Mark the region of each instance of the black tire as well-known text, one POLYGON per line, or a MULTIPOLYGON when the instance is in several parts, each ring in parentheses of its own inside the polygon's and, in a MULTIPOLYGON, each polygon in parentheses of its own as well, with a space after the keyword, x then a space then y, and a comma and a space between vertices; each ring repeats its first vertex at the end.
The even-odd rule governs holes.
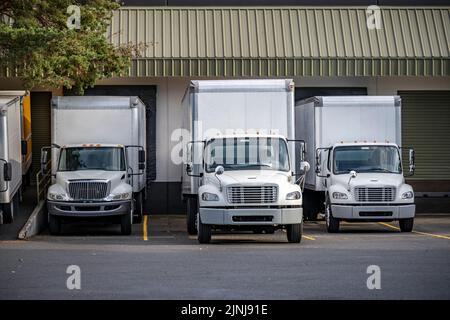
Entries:
POLYGON ((126 214, 121 216, 121 234, 124 235, 131 235, 132 231, 132 214, 128 213, 126 214))
POLYGON ((3 204, 2 208, 3 214, 3 223, 5 224, 9 224, 13 222, 14 220, 14 214, 15 208, 14 203, 14 199, 12 199, 10 203, 3 204))
POLYGON ((295 224, 287 225, 286 227, 287 235, 287 239, 289 243, 300 243, 301 241, 303 229, 303 223, 299 224, 295 224))
POLYGON ((303 217, 305 221, 316 221, 317 219, 317 215, 319 212, 319 207, 318 203, 319 199, 317 192, 305 189, 304 191, 303 189, 303 217))
POLYGON ((196 235, 197 233, 196 221, 197 217, 198 210, 197 201, 195 198, 187 198, 186 202, 187 212, 187 231, 189 235, 196 235))
POLYGON ((209 244, 211 240, 212 229, 210 225, 203 224, 199 219, 198 238, 198 242, 201 244, 209 244))
POLYGON ((401 232, 411 232, 413 229, 414 222, 414 218, 409 218, 405 219, 400 219, 399 222, 401 232))
POLYGON ((303 197, 302 195, 303 203, 303 212, 304 220, 307 221, 311 221, 316 220, 317 214, 315 211, 314 192, 305 189, 303 192, 303 197))
POLYGON ((135 206, 133 220, 133 224, 138 224, 142 223, 144 211, 143 210, 143 191, 140 192, 135 194, 135 206))
POLYGON ((31 186, 31 171, 29 168, 27 172, 25 175, 25 186, 27 187, 31 186))
POLYGON ((326 209, 325 207, 326 214, 325 212, 326 228, 328 233, 338 233, 340 228, 340 220, 336 218, 333 217, 331 209, 331 205, 327 197, 326 204, 326 209))
POLYGON ((53 215, 49 215, 49 231, 51 235, 59 235, 61 232, 61 222, 59 219, 59 217, 53 215))

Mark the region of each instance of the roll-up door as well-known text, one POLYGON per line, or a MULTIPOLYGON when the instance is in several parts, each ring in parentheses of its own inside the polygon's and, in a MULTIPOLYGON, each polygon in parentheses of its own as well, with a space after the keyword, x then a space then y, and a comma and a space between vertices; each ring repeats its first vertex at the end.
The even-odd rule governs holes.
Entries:
POLYGON ((35 183, 36 174, 40 169, 40 159, 41 147, 48 146, 51 144, 51 111, 50 104, 52 96, 52 92, 31 92, 31 112, 32 134, 33 139, 32 148, 32 161, 31 182, 35 183))
POLYGON ((402 143, 404 147, 413 147, 416 152, 416 170, 414 176, 407 180, 413 185, 416 192, 450 192, 450 91, 399 91, 398 93, 402 99, 402 143))

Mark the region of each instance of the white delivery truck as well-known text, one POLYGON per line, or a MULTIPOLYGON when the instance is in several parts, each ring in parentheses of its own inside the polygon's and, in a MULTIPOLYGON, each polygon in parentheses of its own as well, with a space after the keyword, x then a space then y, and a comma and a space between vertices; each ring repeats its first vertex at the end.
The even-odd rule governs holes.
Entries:
MULTIPOLYGON (((316 168, 306 174, 303 208, 306 216, 313 220, 319 212, 325 213, 327 232, 339 232, 340 221, 388 221, 399 220, 401 231, 408 232, 412 230, 415 213, 414 195, 412 187, 405 183, 401 147, 401 99, 397 96, 325 96, 305 99, 296 104, 296 137, 306 142, 306 159, 316 168)), ((409 150, 409 175, 414 173, 414 150, 409 150)))
POLYGON ((22 164, 21 172, 22 176, 22 182, 21 186, 23 187, 30 184, 31 174, 32 157, 31 120, 31 107, 30 105, 31 101, 30 92, 21 90, 15 90, 11 91, 0 91, 0 96, 20 96, 21 132, 21 142, 22 164))
MULTIPOLYGON (((249 230, 256 233, 271 232, 281 228, 286 229, 288 242, 300 242, 302 233, 302 206, 301 189, 295 182, 303 172, 294 172, 295 160, 295 150, 299 151, 296 156, 302 157, 302 143, 294 143, 294 83, 290 80, 213 80, 211 81, 191 81, 182 102, 183 113, 183 127, 188 136, 183 138, 184 162, 182 184, 182 194, 187 203, 187 225, 189 234, 194 234, 198 230, 198 239, 200 243, 210 243, 212 230, 249 230)), ((308 164, 303 163, 304 171, 308 164)))
MULTIPOLYGON (((51 170, 53 178, 47 194, 47 204, 49 217, 49 229, 52 234, 58 234, 61 229, 61 223, 76 219, 96 217, 107 217, 121 224, 121 232, 125 235, 130 235, 132 222, 140 222, 142 217, 142 209, 146 183, 144 171, 146 143, 145 127, 145 105, 138 97, 100 96, 67 96, 52 98, 52 147, 52 161, 51 170)), ((47 160, 47 148, 42 148, 41 165, 45 167, 47 160)))
POLYGON ((0 222, 5 224, 13 222, 14 216, 14 210, 18 208, 20 189, 22 182, 22 164, 21 141, 21 126, 20 95, 0 95, 0 222))

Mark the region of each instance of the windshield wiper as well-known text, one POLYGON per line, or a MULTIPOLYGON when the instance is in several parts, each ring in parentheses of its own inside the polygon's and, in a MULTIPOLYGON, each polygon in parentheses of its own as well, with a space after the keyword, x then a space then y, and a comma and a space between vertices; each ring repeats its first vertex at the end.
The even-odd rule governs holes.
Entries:
POLYGON ((394 172, 384 168, 374 167, 375 168, 370 168, 366 170, 369 171, 375 171, 379 172, 392 173, 396 173, 394 172))
POLYGON ((268 164, 232 164, 228 165, 224 165, 222 166, 226 169, 242 169, 256 167, 264 167, 273 168, 273 166, 268 164))

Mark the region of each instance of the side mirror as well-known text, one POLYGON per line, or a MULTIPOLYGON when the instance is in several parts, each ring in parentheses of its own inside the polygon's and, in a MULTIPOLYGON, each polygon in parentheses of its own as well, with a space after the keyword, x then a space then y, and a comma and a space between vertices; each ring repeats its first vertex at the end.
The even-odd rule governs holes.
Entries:
POLYGON ((409 171, 412 175, 414 173, 415 169, 415 153, 414 149, 409 149, 409 171))
POLYGON ((5 162, 3 168, 3 175, 4 181, 11 181, 12 179, 12 167, 11 163, 5 162))
POLYGON ((139 163, 145 163, 146 161, 146 155, 145 150, 141 150, 143 149, 139 150, 138 155, 138 159, 139 163))
POLYGON ((220 165, 216 167, 215 170, 215 174, 218 175, 222 175, 224 172, 225 171, 223 166, 220 165))
POLYGON ((357 172, 353 170, 349 172, 350 176, 349 180, 348 181, 348 186, 347 190, 350 191, 351 189, 351 188, 350 184, 352 179, 356 178, 357 174, 357 172))
POLYGON ((321 172, 321 161, 320 156, 316 156, 316 163, 315 172, 316 174, 320 174, 321 172))
POLYGON ((144 170, 146 166, 146 155, 145 150, 141 149, 138 152, 138 166, 139 170, 144 170))
POLYGON ((299 158, 300 156, 300 161, 302 161, 303 162, 305 158, 306 150, 306 143, 304 142, 300 144, 300 153, 299 158))
POLYGON ((41 150, 41 157, 40 161, 41 171, 43 173, 45 171, 46 165, 48 161, 48 151, 46 150, 41 150))
POLYGON ((316 174, 320 174, 321 172, 321 158, 319 152, 317 152, 316 157, 316 165, 315 172, 316 174))
POLYGON ((26 140, 22 140, 21 143, 21 155, 23 156, 27 155, 28 148, 28 144, 26 140))
POLYGON ((302 173, 300 174, 306 174, 310 169, 310 164, 306 161, 302 161, 300 164, 300 170, 302 173))

